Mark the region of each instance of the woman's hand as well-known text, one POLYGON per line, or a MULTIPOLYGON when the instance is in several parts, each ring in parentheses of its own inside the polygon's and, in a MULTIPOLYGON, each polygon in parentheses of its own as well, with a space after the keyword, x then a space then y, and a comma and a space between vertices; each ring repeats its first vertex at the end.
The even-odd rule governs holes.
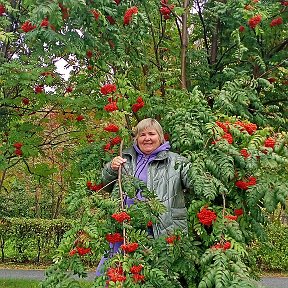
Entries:
POLYGON ((120 166, 126 162, 128 160, 119 156, 116 156, 111 162, 111 166, 112 170, 118 170, 120 166))

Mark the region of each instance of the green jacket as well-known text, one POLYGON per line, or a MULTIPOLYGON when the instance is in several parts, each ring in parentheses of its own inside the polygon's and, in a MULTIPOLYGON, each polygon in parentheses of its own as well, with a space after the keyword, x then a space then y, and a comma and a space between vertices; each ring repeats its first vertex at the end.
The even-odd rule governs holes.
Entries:
MULTIPOLYGON (((185 190, 189 188, 189 183, 187 175, 189 168, 189 164, 188 159, 176 153, 168 151, 160 151, 155 158, 149 165, 147 183, 147 188, 151 191, 155 191, 160 201, 166 206, 167 210, 160 218, 159 224, 153 225, 154 235, 156 237, 162 234, 170 234, 174 229, 179 228, 185 232, 187 231, 187 210, 185 206, 185 201, 184 196, 185 190)), ((126 158, 125 169, 130 175, 134 175, 137 155, 135 150, 132 147, 123 151, 123 158, 126 158)), ((102 174, 104 183, 108 183, 116 179, 118 172, 111 169, 111 161, 105 165, 102 174)))

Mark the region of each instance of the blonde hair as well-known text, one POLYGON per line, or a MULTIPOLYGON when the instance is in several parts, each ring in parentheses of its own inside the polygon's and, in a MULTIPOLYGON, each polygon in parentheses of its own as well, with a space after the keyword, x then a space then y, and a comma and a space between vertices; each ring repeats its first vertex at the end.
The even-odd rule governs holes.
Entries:
POLYGON ((137 139, 142 131, 149 128, 155 129, 157 133, 159 136, 161 144, 162 144, 165 142, 163 130, 161 126, 157 120, 152 118, 148 118, 141 120, 136 126, 134 130, 134 134, 135 136, 134 141, 136 144, 137 140, 137 139))

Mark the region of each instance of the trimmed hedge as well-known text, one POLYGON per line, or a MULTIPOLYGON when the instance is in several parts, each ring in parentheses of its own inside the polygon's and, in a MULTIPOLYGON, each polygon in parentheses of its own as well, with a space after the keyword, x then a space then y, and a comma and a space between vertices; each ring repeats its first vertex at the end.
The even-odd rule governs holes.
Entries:
POLYGON ((258 264, 261 270, 272 271, 276 271, 281 272, 288 271, 288 227, 280 223, 271 223, 266 229, 268 237, 267 241, 261 243, 257 243, 255 248, 256 258, 258 264))
POLYGON ((2 262, 9 259, 19 262, 29 261, 36 262, 47 261, 52 260, 53 255, 61 240, 65 232, 71 228, 73 223, 71 220, 63 219, 56 219, 52 220, 42 219, 16 218, 2 218, 0 221, 0 240, 1 258, 2 262))

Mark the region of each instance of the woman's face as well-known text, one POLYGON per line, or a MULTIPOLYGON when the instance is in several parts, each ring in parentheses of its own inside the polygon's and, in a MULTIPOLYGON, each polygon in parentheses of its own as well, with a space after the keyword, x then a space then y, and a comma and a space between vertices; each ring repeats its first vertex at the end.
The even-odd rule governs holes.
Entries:
POLYGON ((160 138, 157 132, 154 128, 147 128, 142 131, 139 134, 137 138, 137 142, 138 146, 143 153, 145 154, 149 154, 159 147, 161 145, 160 138))

